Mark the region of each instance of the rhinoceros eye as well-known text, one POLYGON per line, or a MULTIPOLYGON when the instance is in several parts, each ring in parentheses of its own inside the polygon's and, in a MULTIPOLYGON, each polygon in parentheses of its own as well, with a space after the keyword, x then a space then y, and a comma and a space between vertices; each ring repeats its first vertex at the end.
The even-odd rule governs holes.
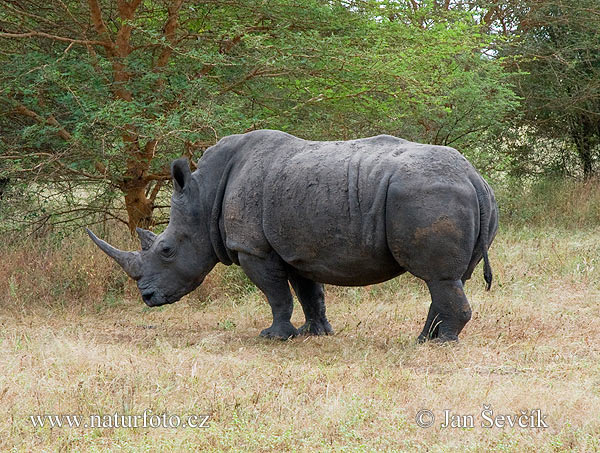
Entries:
POLYGON ((172 257, 175 251, 174 247, 172 247, 166 244, 163 244, 160 249, 160 252, 163 257, 167 258, 172 257))

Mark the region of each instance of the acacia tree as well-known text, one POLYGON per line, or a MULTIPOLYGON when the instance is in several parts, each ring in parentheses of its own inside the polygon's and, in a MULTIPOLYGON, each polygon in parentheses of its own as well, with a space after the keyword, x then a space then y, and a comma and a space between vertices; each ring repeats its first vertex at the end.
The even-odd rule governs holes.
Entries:
MULTIPOLYGON (((211 27, 224 16, 217 2, 205 4, 200 11, 182 0, 151 2, 118 0, 110 1, 89 0, 85 2, 54 0, 49 2, 33 1, 3 1, 2 26, 4 101, 5 118, 16 121, 16 134, 7 148, 20 150, 13 156, 23 169, 39 170, 42 182, 62 177, 78 180, 103 182, 123 193, 129 227, 150 225, 157 195, 163 182, 169 178, 164 163, 174 136, 187 145, 188 151, 203 144, 199 131, 214 129, 199 118, 193 118, 189 109, 189 93, 194 91, 208 102, 215 89, 222 95, 235 87, 226 85, 236 71, 217 71, 227 66, 227 53, 256 30, 261 30, 261 15, 255 15, 250 22, 231 27, 230 34, 211 27), (197 53, 186 45, 191 41, 198 41, 207 47, 197 53), (210 11, 213 23, 205 19, 210 11), (178 73, 184 67, 187 74, 178 73)), ((244 80, 267 75, 263 67, 257 66, 243 76, 244 80)))
MULTIPOLYGON (((119 0, 104 11, 97 0, 88 0, 87 11, 79 2, 46 4, 6 2, 3 27, 2 37, 28 41, 26 57, 39 57, 37 63, 42 65, 17 75, 7 90, 13 112, 31 120, 44 129, 51 129, 64 143, 58 144, 48 140, 45 144, 49 152, 36 152, 24 157, 39 158, 49 157, 60 166, 66 166, 70 173, 90 179, 107 179, 124 193, 130 226, 147 225, 151 222, 152 206, 157 190, 148 195, 146 191, 149 181, 156 181, 159 188, 164 175, 150 171, 150 164, 158 142, 158 137, 145 136, 133 119, 137 112, 117 127, 120 135, 120 150, 126 162, 123 171, 111 172, 100 159, 93 162, 98 174, 91 174, 84 164, 77 169, 65 163, 69 151, 75 151, 89 143, 81 134, 69 132, 69 126, 77 128, 79 119, 89 116, 90 97, 70 80, 73 76, 90 80, 92 89, 110 91, 113 105, 125 110, 134 110, 140 108, 131 83, 133 78, 145 76, 132 68, 137 58, 132 58, 136 50, 132 37, 136 16, 140 9, 141 0, 119 0), (69 77, 65 77, 65 65, 75 65, 80 70, 70 72, 69 77)), ((162 33, 163 45, 147 64, 148 69, 156 74, 154 82, 159 91, 164 80, 161 70, 167 65, 171 56, 182 2, 178 1, 166 6, 166 17, 162 33)))
POLYGON ((524 74, 517 78, 517 92, 522 96, 526 124, 541 136, 564 143, 561 147, 574 148, 579 159, 584 176, 589 179, 595 172, 594 164, 600 154, 600 5, 595 0, 553 0, 549 1, 531 0, 523 5, 519 12, 515 37, 505 51, 509 55, 516 55, 515 64, 524 74))
POLYGON ((515 91, 521 99, 518 113, 509 128, 507 139, 496 142, 496 149, 502 148, 501 156, 494 156, 499 163, 503 158, 510 171, 518 175, 554 172, 567 173, 577 164, 585 178, 589 178, 597 172, 597 163, 600 157, 600 23, 600 6, 596 0, 448 0, 442 1, 410 0, 411 8, 418 10, 432 4, 438 8, 473 12, 485 33, 497 38, 491 48, 495 56, 500 58, 508 72, 512 74, 515 91))
MULTIPOLYGON (((0 127, 6 132, 0 139, 0 174, 28 183, 28 188, 53 188, 35 192, 39 197, 48 193, 65 194, 71 205, 61 212, 98 212, 122 219, 132 230, 137 226, 147 227, 155 220, 154 211, 161 206, 159 191, 168 177, 168 162, 182 153, 192 157, 224 135, 265 127, 280 129, 311 139, 345 139, 387 132, 413 140, 460 146, 467 151, 491 128, 499 126, 514 107, 514 97, 499 62, 482 56, 481 50, 490 44, 475 17, 468 12, 441 8, 400 8, 396 2, 346 1, 287 0, 231 2, 216 0, 199 3, 185 0, 45 0, 0 0, 0 76, 2 80, 0 103, 0 127), (122 196, 124 219, 114 207, 122 196)), ((57 215, 56 203, 49 204, 47 217, 57 215)))
POLYGON ((559 172, 565 175, 578 165, 584 177, 589 178, 597 171, 595 165, 600 155, 600 59, 600 7, 596 0, 472 0, 465 2, 457 1, 456 5, 467 4, 478 11, 488 26, 487 32, 501 37, 495 50, 504 61, 507 69, 512 74, 516 92, 521 98, 519 114, 513 123, 510 138, 503 143, 511 172, 518 175, 559 172))

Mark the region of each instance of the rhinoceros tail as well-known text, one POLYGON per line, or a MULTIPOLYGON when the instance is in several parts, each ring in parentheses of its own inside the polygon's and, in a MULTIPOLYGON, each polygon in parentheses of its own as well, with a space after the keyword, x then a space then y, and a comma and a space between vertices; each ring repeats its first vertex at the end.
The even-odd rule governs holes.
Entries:
POLYGON ((483 250, 484 270, 484 278, 486 282, 486 291, 489 291, 491 287, 493 276, 491 266, 490 267, 487 251, 487 250, 484 246, 483 250))
POLYGON ((476 184, 475 188, 478 200, 480 215, 480 232, 477 246, 478 246, 483 257, 484 265, 483 269, 484 273, 484 277, 486 284, 486 291, 490 290, 493 278, 492 270, 489 262, 488 253, 490 231, 492 216, 492 196, 485 182, 482 178, 480 184, 476 184))

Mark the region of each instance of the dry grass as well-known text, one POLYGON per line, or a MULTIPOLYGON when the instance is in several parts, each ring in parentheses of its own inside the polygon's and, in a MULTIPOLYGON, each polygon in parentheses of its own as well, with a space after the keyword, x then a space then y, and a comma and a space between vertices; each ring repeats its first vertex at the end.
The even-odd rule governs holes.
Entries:
MULTIPOLYGON (((69 245, 58 246, 39 241, 17 246, 3 245, 0 268, 0 451, 115 451, 199 451, 516 451, 600 451, 600 229, 573 230, 504 228, 490 253, 497 283, 486 294, 480 268, 466 287, 475 312, 456 345, 414 344, 429 303, 425 285, 409 276, 366 288, 327 288, 328 314, 337 335, 324 338, 299 338, 284 343, 258 339, 257 333, 271 321, 268 305, 237 268, 217 267, 203 287, 175 305, 156 309, 145 308, 131 282, 82 236, 69 245), (29 414, 141 414, 147 408, 158 414, 213 414, 209 429, 110 429, 32 428, 29 414), (443 408, 459 414, 479 414, 487 402, 499 415, 539 408, 547 417, 548 429, 482 428, 477 418, 475 428, 440 428, 443 408), (416 425, 414 415, 422 408, 432 409, 439 421, 427 430, 416 425)), ((301 311, 297 305, 293 322, 302 323, 301 311)))
POLYGON ((600 224, 600 176, 585 182, 563 178, 540 179, 529 183, 521 181, 506 181, 495 188, 502 214, 502 222, 514 225, 526 226, 552 227, 558 225, 571 229, 592 228, 600 224))

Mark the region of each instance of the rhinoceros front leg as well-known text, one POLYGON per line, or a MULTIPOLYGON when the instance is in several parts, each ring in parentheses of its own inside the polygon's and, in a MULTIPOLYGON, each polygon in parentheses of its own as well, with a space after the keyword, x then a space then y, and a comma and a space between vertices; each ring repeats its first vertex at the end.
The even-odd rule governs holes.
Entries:
POLYGON ((424 328, 417 340, 421 342, 431 339, 437 339, 441 342, 458 340, 458 335, 471 317, 471 309, 463 290, 463 285, 461 280, 451 281, 443 280, 441 281, 428 281, 426 282, 430 291, 432 301, 424 328))
POLYGON ((293 298, 289 288, 287 271, 284 263, 279 256, 272 252, 268 257, 262 258, 240 252, 238 256, 240 264, 247 275, 252 281, 265 295, 271 307, 273 318, 273 323, 270 327, 261 331, 260 336, 270 338, 285 340, 298 335, 298 330, 292 325, 290 321, 293 309, 293 298))
POLYGON ((303 277, 293 272, 290 275, 289 280, 300 302, 304 312, 306 320, 305 324, 298 329, 301 335, 324 335, 333 334, 333 330, 326 317, 325 308, 323 285, 303 277))

